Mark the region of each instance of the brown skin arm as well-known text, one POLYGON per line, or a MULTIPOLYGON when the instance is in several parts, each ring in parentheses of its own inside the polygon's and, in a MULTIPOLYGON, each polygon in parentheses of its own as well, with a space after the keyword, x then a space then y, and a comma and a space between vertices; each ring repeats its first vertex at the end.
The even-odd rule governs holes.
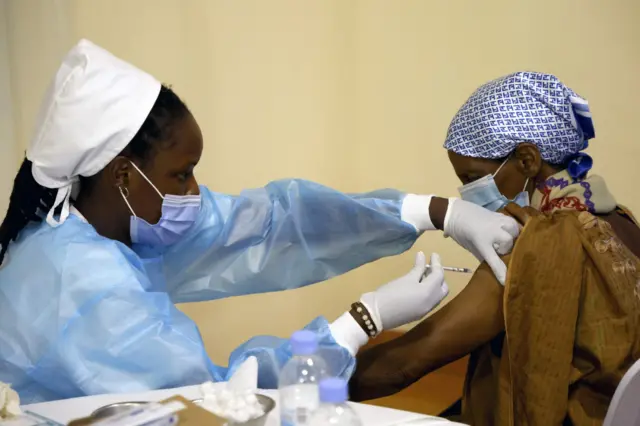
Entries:
POLYGON ((469 283, 457 297, 440 310, 400 337, 389 342, 375 346, 357 356, 357 366, 356 371, 350 383, 350 396, 355 401, 363 401, 391 395, 400 391, 417 381, 427 374, 470 353, 474 349, 487 342, 504 330, 503 311, 503 289, 487 265, 483 263, 475 273, 469 283))
POLYGON ((448 207, 449 202, 447 198, 433 197, 430 204, 429 208, 429 212, 430 218, 434 226, 439 230, 444 230, 444 221, 448 207))
MULTIPOLYGON (((357 355, 357 366, 356 371, 350 383, 350 395, 353 400, 360 401, 374 399, 394 394, 409 386, 431 372, 468 354, 478 347, 488 342, 504 330, 503 305, 503 289, 486 263, 482 263, 474 274, 469 283, 455 299, 404 335, 392 341, 375 346, 357 355)), ((503 212, 513 217, 521 224, 525 224, 531 216, 541 214, 535 210, 528 208, 523 209, 515 205, 508 205, 503 212)), ((509 256, 504 256, 503 261, 508 264, 509 256)))

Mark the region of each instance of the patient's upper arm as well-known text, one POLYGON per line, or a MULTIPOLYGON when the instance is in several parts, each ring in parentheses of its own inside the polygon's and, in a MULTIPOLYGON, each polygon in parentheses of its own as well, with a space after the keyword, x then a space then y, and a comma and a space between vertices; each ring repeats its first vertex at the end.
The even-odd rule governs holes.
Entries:
POLYGON ((397 339, 374 347, 358 355, 358 366, 351 383, 352 396, 356 401, 381 397, 400 391, 430 372, 469 353, 476 348, 489 341, 504 330, 503 309, 503 289, 487 265, 483 263, 474 274, 470 281, 460 294, 440 310, 397 339))

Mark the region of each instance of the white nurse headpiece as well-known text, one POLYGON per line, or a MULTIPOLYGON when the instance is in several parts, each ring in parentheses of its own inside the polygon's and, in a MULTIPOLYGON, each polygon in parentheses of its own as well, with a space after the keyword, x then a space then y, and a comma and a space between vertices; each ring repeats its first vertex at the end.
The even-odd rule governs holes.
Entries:
POLYGON ((161 85, 155 78, 87 40, 81 40, 65 57, 43 100, 36 122, 35 131, 27 152, 27 159, 33 163, 32 172, 34 179, 44 187, 58 190, 55 202, 47 217, 47 222, 52 226, 61 225, 69 215, 69 202, 73 185, 78 182, 79 176, 88 177, 98 173, 125 148, 138 131, 150 112, 158 96, 161 85), (54 218, 54 212, 58 206, 62 206, 59 219, 54 218))

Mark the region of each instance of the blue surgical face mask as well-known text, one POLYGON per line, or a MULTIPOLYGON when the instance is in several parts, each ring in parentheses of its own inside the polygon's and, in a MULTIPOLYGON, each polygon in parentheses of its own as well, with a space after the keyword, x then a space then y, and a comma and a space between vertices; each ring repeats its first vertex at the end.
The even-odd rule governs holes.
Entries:
POLYGON ((529 206, 529 195, 526 189, 529 180, 527 178, 522 192, 518 193, 514 199, 510 200, 500 192, 495 182, 494 178, 506 163, 509 159, 506 159, 494 174, 485 176, 482 178, 462 186, 458 189, 462 199, 483 207, 492 211, 496 211, 502 208, 511 202, 515 203, 522 207, 529 206))
POLYGON ((128 195, 120 188, 120 192, 132 215, 130 221, 130 235, 133 243, 147 245, 157 247, 165 247, 173 244, 180 240, 194 224, 198 217, 201 205, 201 195, 187 195, 183 196, 173 195, 162 195, 156 187, 140 169, 134 163, 130 163, 153 188, 163 200, 161 217, 157 224, 150 224, 142 218, 137 217, 128 200, 128 195))

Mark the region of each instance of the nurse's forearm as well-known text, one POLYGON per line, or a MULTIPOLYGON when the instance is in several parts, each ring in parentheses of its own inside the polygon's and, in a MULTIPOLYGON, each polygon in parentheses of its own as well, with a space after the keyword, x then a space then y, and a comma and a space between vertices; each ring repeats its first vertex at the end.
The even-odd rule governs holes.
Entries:
POLYGON ((410 248, 421 233, 429 230, 442 229, 449 200, 425 195, 408 195, 395 190, 384 190, 363 194, 345 194, 311 182, 296 180, 271 182, 264 188, 244 191, 240 196, 234 197, 215 193, 201 186, 202 204, 201 217, 187 238, 170 248, 163 256, 163 269, 168 291, 176 303, 210 300, 224 297, 297 288, 328 279, 380 258, 399 254, 410 248))
POLYGON ((444 223, 449 201, 447 199, 429 195, 425 195, 407 194, 402 202, 401 213, 401 220, 412 225, 420 232, 428 231, 437 229, 444 230, 444 223))
POLYGON ((444 230, 444 223, 449 203, 449 199, 434 196, 431 200, 429 207, 429 214, 432 222, 436 229, 440 230, 444 230))
POLYGON ((382 320, 377 312, 361 298, 359 304, 352 305, 352 309, 343 314, 329 326, 332 336, 338 345, 348 350, 348 351, 354 358, 361 348, 368 343, 369 339, 373 338, 383 330, 382 320), (355 319, 359 316, 359 321, 355 319))
POLYGON ((337 344, 346 349, 352 356, 356 356, 360 348, 367 344, 369 340, 369 337, 352 316, 349 312, 345 312, 329 326, 331 334, 337 344))

